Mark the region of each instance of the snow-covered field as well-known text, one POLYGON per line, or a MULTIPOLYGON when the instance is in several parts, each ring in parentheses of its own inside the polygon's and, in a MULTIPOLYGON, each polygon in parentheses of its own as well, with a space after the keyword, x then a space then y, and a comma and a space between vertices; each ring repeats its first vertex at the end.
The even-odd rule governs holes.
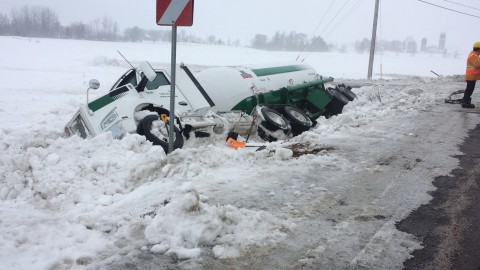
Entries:
MULTIPOLYGON (((315 53, 306 60, 321 74, 331 76, 354 86, 358 99, 345 106, 343 114, 327 119, 322 118, 314 129, 286 142, 269 143, 264 151, 234 150, 226 146, 224 136, 188 141, 185 148, 166 156, 161 147, 153 146, 141 136, 131 135, 118 141, 105 134, 86 140, 62 137, 63 127, 84 100, 88 79, 99 78, 104 92, 128 67, 115 50, 119 50, 135 63, 148 59, 156 67, 169 67, 170 44, 100 42, 0 37, 0 122, 0 269, 121 269, 132 264, 143 270, 150 264, 182 268, 224 269, 228 266, 249 269, 287 269, 296 267, 310 269, 399 269, 414 249, 421 248, 421 241, 413 236, 396 230, 395 225, 413 210, 429 201, 434 177, 447 174, 458 165, 458 146, 469 130, 480 123, 478 116, 455 105, 446 105, 442 100, 452 92, 464 88, 462 76, 433 77, 431 70, 444 75, 462 74, 465 55, 454 58, 431 55, 381 55, 383 71, 391 80, 365 81, 368 54, 315 53)), ((299 53, 261 51, 245 48, 184 44, 179 44, 177 59, 195 67, 293 61, 299 53)))

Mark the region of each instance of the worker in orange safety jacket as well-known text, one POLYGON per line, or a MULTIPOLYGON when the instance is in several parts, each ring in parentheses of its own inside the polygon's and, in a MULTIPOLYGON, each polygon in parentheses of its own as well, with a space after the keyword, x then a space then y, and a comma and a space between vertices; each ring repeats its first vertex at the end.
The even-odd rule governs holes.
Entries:
POLYGON ((475 105, 471 103, 471 96, 475 88, 476 81, 480 79, 480 42, 475 42, 473 47, 473 51, 469 55, 467 59, 467 63, 466 74, 465 78, 467 85, 462 102, 462 108, 475 108, 475 105))

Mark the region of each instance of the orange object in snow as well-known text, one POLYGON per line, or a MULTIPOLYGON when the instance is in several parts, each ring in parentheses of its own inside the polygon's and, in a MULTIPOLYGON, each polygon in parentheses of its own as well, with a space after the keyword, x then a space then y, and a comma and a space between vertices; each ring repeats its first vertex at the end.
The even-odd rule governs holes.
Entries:
POLYGON ((243 148, 247 145, 246 144, 245 142, 241 142, 236 140, 232 138, 229 138, 226 143, 227 143, 227 145, 235 149, 242 148, 243 148))
POLYGON ((167 114, 162 114, 161 113, 160 118, 165 124, 168 120, 168 118, 167 114))

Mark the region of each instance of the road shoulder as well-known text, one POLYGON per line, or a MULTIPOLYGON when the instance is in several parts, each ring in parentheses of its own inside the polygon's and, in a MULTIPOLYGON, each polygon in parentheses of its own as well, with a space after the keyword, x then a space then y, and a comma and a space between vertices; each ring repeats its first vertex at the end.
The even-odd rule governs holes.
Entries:
POLYGON ((480 184, 480 124, 469 132, 468 136, 460 147, 460 151, 465 155, 458 156, 460 163, 459 168, 452 171, 450 175, 437 177, 433 183, 438 190, 431 193, 433 198, 429 204, 422 206, 411 213, 409 217, 396 224, 399 230, 416 235, 423 243, 424 248, 413 252, 413 257, 404 263, 405 269, 478 269, 480 265, 480 184))

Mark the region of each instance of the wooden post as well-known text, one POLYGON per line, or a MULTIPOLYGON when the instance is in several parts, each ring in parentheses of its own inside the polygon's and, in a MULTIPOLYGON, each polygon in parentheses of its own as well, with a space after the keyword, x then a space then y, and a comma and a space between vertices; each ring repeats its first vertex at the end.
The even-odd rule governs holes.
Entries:
POLYGON ((370 50, 369 64, 368 71, 368 79, 372 79, 372 75, 374 58, 376 41, 377 22, 378 20, 379 0, 376 0, 375 6, 374 19, 373 26, 371 43, 370 50))

